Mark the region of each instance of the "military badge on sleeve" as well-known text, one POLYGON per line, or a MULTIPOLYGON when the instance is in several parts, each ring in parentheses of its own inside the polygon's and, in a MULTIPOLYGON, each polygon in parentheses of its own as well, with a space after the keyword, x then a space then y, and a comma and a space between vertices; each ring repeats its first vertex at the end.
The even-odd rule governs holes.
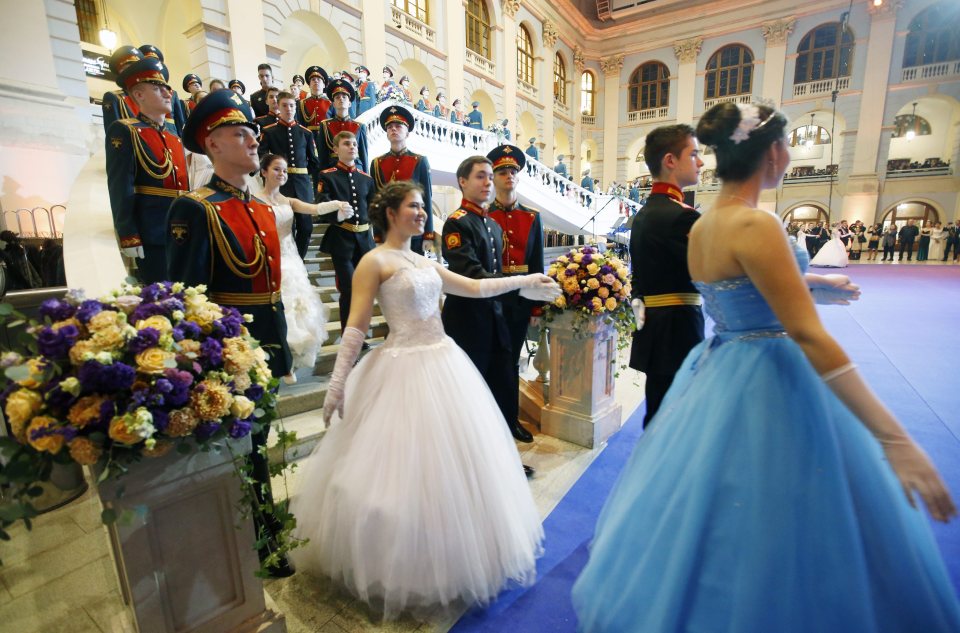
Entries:
POLYGON ((185 243, 189 235, 188 223, 173 222, 170 227, 170 236, 179 246, 185 243))
POLYGON ((459 248, 462 244, 461 237, 459 233, 451 233, 445 236, 445 243, 448 249, 452 249, 459 248))
POLYGON ((122 146, 123 142, 123 139, 119 137, 111 137, 111 138, 110 142, 114 149, 118 149, 122 146))

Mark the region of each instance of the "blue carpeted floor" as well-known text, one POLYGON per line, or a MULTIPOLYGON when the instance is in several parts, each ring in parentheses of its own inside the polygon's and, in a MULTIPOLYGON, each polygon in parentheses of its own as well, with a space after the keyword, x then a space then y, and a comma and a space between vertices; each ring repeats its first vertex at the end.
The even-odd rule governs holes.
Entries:
MULTIPOLYGON (((853 306, 821 308, 820 314, 829 330, 861 368, 867 380, 934 460, 956 499, 960 502, 960 386, 956 378, 960 361, 960 267, 953 266, 855 265, 844 271, 863 287, 863 298, 853 306)), ((538 581, 532 588, 508 590, 489 608, 468 613, 451 629, 457 633, 514 631, 526 633, 574 631, 577 625, 570 601, 571 586, 587 561, 589 542, 597 516, 620 471, 641 435, 642 404, 544 522, 546 552, 538 563, 538 581)), ((960 594, 960 519, 948 525, 932 525, 955 586, 960 594)))

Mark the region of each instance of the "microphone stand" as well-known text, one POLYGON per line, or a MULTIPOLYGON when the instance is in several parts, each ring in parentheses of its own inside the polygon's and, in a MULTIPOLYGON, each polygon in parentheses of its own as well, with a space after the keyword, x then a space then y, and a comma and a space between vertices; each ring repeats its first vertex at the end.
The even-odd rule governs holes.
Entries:
POLYGON ((593 223, 592 232, 594 236, 596 236, 595 227, 595 219, 609 204, 615 200, 619 200, 621 198, 616 194, 612 194, 610 199, 591 216, 578 230, 583 230, 587 223, 588 224, 593 223))

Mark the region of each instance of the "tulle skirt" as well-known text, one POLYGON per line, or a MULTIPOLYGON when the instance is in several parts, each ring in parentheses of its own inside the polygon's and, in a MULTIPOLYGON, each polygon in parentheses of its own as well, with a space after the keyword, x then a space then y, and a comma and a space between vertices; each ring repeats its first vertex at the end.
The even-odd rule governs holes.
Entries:
POLYGON ((824 384, 794 342, 786 338, 735 338, 728 334, 706 340, 689 354, 651 425, 638 444, 601 513, 588 563, 572 591, 581 630, 590 632, 833 633, 943 633, 960 631, 960 607, 923 511, 911 508, 879 445, 824 384))
POLYGON ((326 338, 325 325, 327 321, 328 311, 321 301, 318 288, 310 282, 305 266, 299 254, 292 238, 288 232, 281 240, 281 286, 287 329, 287 342, 293 357, 293 369, 313 366, 322 345, 326 338))
POLYGON ((290 505, 298 523, 295 535, 311 539, 309 544, 293 551, 291 558, 296 569, 333 578, 386 617, 433 606, 486 604, 511 581, 532 584, 544 532, 514 443, 491 393, 468 357, 449 337, 436 344, 407 348, 379 347, 368 354, 354 370, 347 381, 343 421, 336 421, 302 467, 302 486, 290 505))

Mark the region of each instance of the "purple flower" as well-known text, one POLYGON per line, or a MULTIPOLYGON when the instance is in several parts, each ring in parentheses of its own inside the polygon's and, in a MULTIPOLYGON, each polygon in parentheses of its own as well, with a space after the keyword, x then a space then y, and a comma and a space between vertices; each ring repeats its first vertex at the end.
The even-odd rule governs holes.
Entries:
POLYGON ((53 359, 60 359, 65 358, 68 354, 72 343, 64 335, 61 331, 57 331, 50 327, 43 327, 37 336, 38 351, 44 356, 53 359))
POLYGON ((217 422, 200 422, 195 429, 194 434, 197 438, 203 440, 208 439, 216 433, 221 428, 221 423, 217 422))
POLYGON ((184 304, 182 300, 176 297, 168 297, 161 302, 161 304, 168 313, 171 313, 175 311, 183 311, 185 308, 184 304))
POLYGON ((175 341, 179 341, 185 338, 198 339, 201 334, 201 327, 192 321, 183 321, 173 328, 173 337, 175 341))
POLYGON ((75 400, 75 396, 62 390, 59 385, 60 377, 58 376, 41 388, 44 393, 44 399, 48 407, 53 410, 59 410, 63 411, 69 408, 75 400))
POLYGON ((76 313, 76 308, 72 305, 60 299, 49 299, 42 302, 39 307, 39 312, 42 317, 48 317, 53 321, 61 321, 71 317, 76 313))
POLYGON ((134 354, 138 354, 148 349, 157 345, 159 341, 160 331, 151 327, 140 329, 137 334, 128 344, 128 350, 134 354))
POLYGON ((161 305, 153 303, 148 303, 144 302, 137 306, 131 313, 128 320, 132 323, 157 315, 168 316, 167 313, 161 305))
POLYGON ((77 376, 85 392, 114 393, 131 388, 135 378, 135 370, 130 366, 120 362, 104 365, 96 361, 85 361, 80 367, 77 376))
POLYGON ((106 400, 101 404, 99 421, 93 426, 104 429, 107 429, 111 420, 116 414, 116 403, 110 400, 106 400))
POLYGON ((591 254, 595 252, 593 248, 588 246, 582 249, 582 253, 585 254, 591 254))
POLYGON ((181 406, 185 404, 189 401, 190 391, 190 386, 193 382, 193 376, 188 372, 182 371, 171 368, 164 371, 164 378, 158 379, 156 386, 165 396, 165 401, 167 405, 174 406, 181 406), (169 390, 166 388, 169 384, 169 390))
POLYGON ((222 346, 215 338, 208 338, 201 343, 201 359, 211 366, 217 366, 221 365, 223 361, 222 354, 222 346))
POLYGON ((608 265, 602 265, 600 271, 601 275, 604 275, 613 273, 613 268, 608 265))
POLYGON ((564 275, 568 277, 571 277, 576 275, 576 270, 567 269, 564 271, 564 275))
POLYGON ((151 413, 153 417, 153 423, 156 429, 161 432, 165 430, 169 423, 169 414, 167 411, 160 409, 152 409, 151 413))
POLYGON ((81 304, 76 314, 77 318, 83 323, 88 323, 92 317, 104 310, 104 305, 100 302, 96 300, 84 300, 81 304))
POLYGON ((264 395, 265 391, 262 385, 254 383, 244 392, 244 395, 251 400, 255 402, 259 401, 264 395))
POLYGON ((74 438, 78 433, 77 429, 76 429, 71 426, 65 427, 47 426, 41 428, 35 429, 30 432, 30 439, 34 441, 43 437, 55 435, 61 435, 68 442, 74 438))
POLYGON ((240 419, 234 421, 230 428, 229 433, 230 437, 236 439, 244 437, 250 433, 253 424, 246 420, 238 420, 240 419))
POLYGON ((592 255, 588 253, 585 253, 582 259, 582 264, 586 265, 591 263, 592 261, 592 255))
POLYGON ((158 301, 160 298, 167 290, 162 283, 153 283, 143 287, 140 294, 141 298, 146 302, 152 303, 158 301))

